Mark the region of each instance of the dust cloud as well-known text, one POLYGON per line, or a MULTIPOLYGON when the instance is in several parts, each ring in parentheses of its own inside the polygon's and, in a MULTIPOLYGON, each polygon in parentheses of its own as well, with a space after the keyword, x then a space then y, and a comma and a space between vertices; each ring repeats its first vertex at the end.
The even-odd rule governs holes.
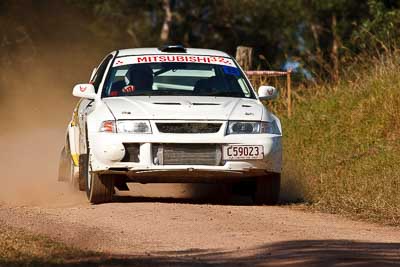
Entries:
MULTIPOLYGON (((68 184, 57 181, 59 154, 64 144, 65 130, 78 99, 72 96, 72 88, 76 83, 87 82, 92 70, 108 52, 121 48, 131 47, 131 40, 123 36, 116 38, 105 38, 105 36, 113 36, 108 24, 95 26, 95 19, 83 11, 69 5, 67 1, 45 1, 37 2, 34 8, 27 8, 25 1, 9 1, 7 13, 0 14, 0 38, 0 155, 0 202, 14 205, 57 206, 88 204, 84 193, 74 191, 68 184), (48 16, 48 14, 57 14, 57 16, 48 16)), ((185 198, 201 198, 219 194, 216 186, 209 185, 159 184, 148 185, 132 184, 130 195, 150 197, 185 198)))
POLYGON ((15 133, 2 137, 0 143, 2 150, 0 154, 0 160, 2 163, 1 176, 0 181, 2 185, 0 189, 0 201, 9 204, 21 205, 48 206, 73 205, 80 203, 84 203, 84 199, 82 195, 70 188, 68 184, 57 182, 58 153, 60 149, 60 142, 62 134, 59 129, 38 128, 36 129, 25 129, 15 133))
POLYGON ((2 72, 1 91, 2 102, 0 108, 2 123, 0 138, 0 160, 1 164, 0 179, 0 201, 8 204, 23 205, 57 206, 62 205, 73 205, 84 201, 83 195, 74 192, 67 184, 57 182, 58 161, 60 152, 64 141, 64 132, 73 107, 76 101, 70 95, 70 85, 64 82, 58 82, 53 78, 57 75, 49 68, 42 67, 38 61, 36 67, 27 73, 22 67, 20 71, 13 69, 7 69, 2 72))
POLYGON ((82 16, 82 11, 73 8, 63 1, 34 2, 22 1, 6 2, 5 9, 0 16, 0 97, 0 116, 1 120, 0 133, 0 203, 20 205, 52 206, 73 205, 86 202, 84 194, 72 191, 68 184, 57 182, 59 154, 64 143, 64 132, 72 114, 72 110, 78 100, 71 95, 73 84, 87 81, 93 67, 97 65, 107 52, 114 49, 112 44, 101 41, 100 37, 90 30, 90 16, 82 16), (48 14, 57 14, 57 16, 48 16, 48 14))

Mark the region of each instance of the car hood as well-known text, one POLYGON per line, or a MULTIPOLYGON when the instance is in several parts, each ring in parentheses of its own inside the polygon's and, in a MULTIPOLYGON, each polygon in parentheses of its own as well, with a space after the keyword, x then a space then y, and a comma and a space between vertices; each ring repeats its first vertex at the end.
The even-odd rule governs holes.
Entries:
POLYGON ((225 97, 204 97, 170 96, 129 96, 125 97, 120 97, 104 98, 103 101, 107 106, 117 120, 132 119, 146 119, 169 120, 251 120, 258 121, 262 119, 265 108, 258 100, 252 99, 225 97))

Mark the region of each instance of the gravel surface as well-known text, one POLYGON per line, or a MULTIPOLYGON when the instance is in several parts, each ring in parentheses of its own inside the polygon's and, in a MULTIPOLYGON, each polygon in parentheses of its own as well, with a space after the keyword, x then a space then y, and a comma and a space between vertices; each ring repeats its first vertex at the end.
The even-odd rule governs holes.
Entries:
MULTIPOLYGON (((171 266, 199 266, 208 264, 230 266, 393 266, 400 265, 400 229, 353 221, 333 215, 306 212, 286 207, 253 206, 245 199, 240 199, 232 205, 207 204, 207 199, 174 197, 168 196, 168 190, 162 190, 162 186, 155 187, 138 185, 131 196, 118 196, 113 203, 94 206, 87 204, 84 200, 60 206, 17 206, 6 204, 0 205, 0 220, 10 225, 35 233, 40 233, 78 248, 105 253, 111 258, 98 264, 113 265, 117 264, 171 266), (157 189, 161 197, 157 198, 157 189)), ((174 193, 184 192, 183 187, 177 187, 174 193)))

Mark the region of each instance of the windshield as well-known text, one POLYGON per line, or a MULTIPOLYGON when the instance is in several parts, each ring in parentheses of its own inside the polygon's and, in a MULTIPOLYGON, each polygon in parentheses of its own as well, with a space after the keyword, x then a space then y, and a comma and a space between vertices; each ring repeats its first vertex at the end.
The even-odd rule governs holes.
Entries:
POLYGON ((255 98, 254 94, 247 83, 242 73, 235 63, 229 58, 205 56, 184 56, 175 55, 171 56, 134 56, 117 58, 109 72, 101 97, 136 96, 154 96, 161 95, 184 96, 203 96, 251 98, 255 98))

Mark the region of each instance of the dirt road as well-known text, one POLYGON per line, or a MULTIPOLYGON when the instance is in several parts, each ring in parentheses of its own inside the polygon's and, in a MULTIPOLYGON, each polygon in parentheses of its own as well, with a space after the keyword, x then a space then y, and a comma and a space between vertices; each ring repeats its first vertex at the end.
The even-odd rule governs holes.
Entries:
POLYGON ((215 188, 203 186, 165 185, 148 185, 132 184, 132 192, 116 197, 113 203, 94 206, 88 204, 83 193, 72 192, 63 184, 56 182, 57 162, 62 141, 63 131, 61 127, 54 130, 48 130, 45 136, 43 129, 6 136, 0 139, 2 168, 0 194, 0 223, 23 229, 29 232, 42 234, 70 245, 87 250, 102 252, 109 256, 93 261, 93 265, 114 266, 282 266, 400 266, 400 229, 356 222, 333 215, 306 212, 286 207, 253 206, 250 199, 236 197, 231 205, 221 205, 213 204, 209 196, 218 194, 215 188))
POLYGON ((141 196, 161 189, 161 186, 144 186, 138 185, 131 196, 118 196, 113 203, 94 206, 87 204, 84 200, 57 207, 36 207, 0 205, 0 221, 31 232, 44 234, 55 239, 80 248, 107 253, 111 258, 97 264, 125 265, 184 266, 200 266, 209 264, 220 266, 400 266, 400 229, 380 226, 353 221, 332 215, 305 212, 285 207, 252 206, 248 200, 239 198, 234 205, 207 204, 207 197, 198 199, 172 198, 167 196, 185 191, 184 187, 171 186, 159 194, 165 197, 145 197, 141 196))

